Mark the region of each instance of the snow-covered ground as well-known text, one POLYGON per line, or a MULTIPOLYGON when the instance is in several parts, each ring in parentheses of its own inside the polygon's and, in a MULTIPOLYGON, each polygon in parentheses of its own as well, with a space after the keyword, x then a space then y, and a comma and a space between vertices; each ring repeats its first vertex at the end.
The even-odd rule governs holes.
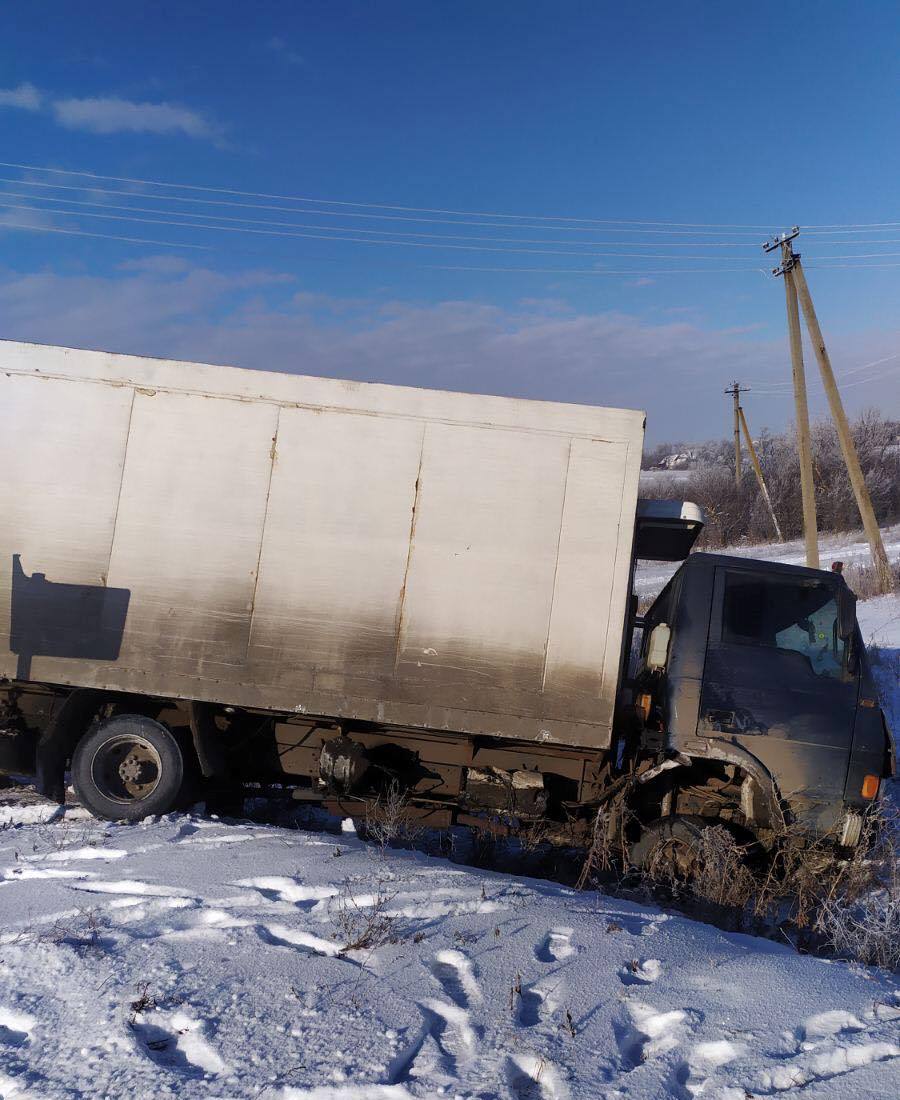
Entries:
POLYGON ((870 655, 873 672, 878 683, 880 699, 896 741, 900 741, 900 595, 878 597, 858 604, 857 613, 862 635, 870 655))
POLYGON ((875 972, 795 954, 789 947, 717 929, 652 908, 544 882, 485 872, 414 852, 381 853, 349 833, 333 835, 181 815, 127 827, 94 822, 78 807, 62 813, 38 802, 6 806, 0 851, 0 1097, 263 1098, 270 1100, 400 1100, 441 1096, 483 1100, 594 1100, 598 1098, 743 1100, 772 1095, 820 1100, 900 1096, 900 995, 896 982, 875 972), (348 941, 362 938, 375 917, 380 944, 342 952, 348 941))
MULTIPOLYGON (((867 563, 870 559, 869 547, 862 532, 819 534, 820 561, 824 569, 830 568, 832 560, 842 560, 846 565, 867 563)), ((750 557, 805 566, 805 548, 802 540, 793 540, 782 543, 775 542, 756 545, 734 546, 718 552, 736 556, 750 557)), ((635 589, 640 596, 652 596, 659 592, 676 570, 680 563, 641 562, 636 572, 635 589)), ((900 524, 882 528, 882 536, 889 559, 895 562, 900 556, 900 524)))

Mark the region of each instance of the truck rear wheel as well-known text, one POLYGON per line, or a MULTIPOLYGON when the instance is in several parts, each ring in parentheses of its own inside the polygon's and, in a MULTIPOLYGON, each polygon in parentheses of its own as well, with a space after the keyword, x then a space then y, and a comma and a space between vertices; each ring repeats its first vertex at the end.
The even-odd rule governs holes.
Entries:
POLYGON ((120 715, 98 723, 77 745, 72 758, 72 779, 78 798, 94 815, 111 820, 139 820, 148 816, 167 813, 175 808, 182 790, 185 768, 182 752, 173 734, 160 723, 139 715, 120 715))

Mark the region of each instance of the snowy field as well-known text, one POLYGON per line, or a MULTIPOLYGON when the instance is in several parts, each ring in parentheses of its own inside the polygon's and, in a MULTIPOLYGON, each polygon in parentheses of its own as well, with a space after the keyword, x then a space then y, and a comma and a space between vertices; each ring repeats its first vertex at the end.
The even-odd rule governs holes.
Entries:
POLYGON ((61 813, 42 803, 2 806, 0 862, 0 1097, 265 1098, 272 1100, 404 1100, 409 1097, 524 1100, 651 1098, 735 1100, 767 1096, 844 1100, 900 1097, 900 994, 895 980, 845 964, 797 955, 785 945, 724 932, 679 916, 590 892, 468 868, 415 852, 381 853, 349 833, 334 835, 177 815, 138 825, 103 825, 76 808, 61 813), (345 951, 347 943, 364 939, 374 923, 375 945, 345 951))
MULTIPOLYGON (((870 550, 862 531, 851 533, 832 533, 819 535, 820 560, 822 568, 829 569, 833 560, 842 560, 846 566, 853 564, 867 564, 870 560, 870 550)), ((806 565, 804 545, 802 539, 779 543, 775 542, 755 545, 733 546, 721 551, 713 551, 735 556, 749 557, 798 565, 806 565)), ((676 570, 680 563, 643 562, 636 568, 635 591, 641 596, 652 596, 659 592, 676 570)), ((895 563, 900 556, 900 524, 882 528, 883 539, 889 560, 895 563)))
MULTIPOLYGON (((803 1100, 891 1100, 900 1096, 900 984, 898 978, 844 963, 800 956, 786 945, 724 931, 657 909, 545 882, 487 872, 414 852, 382 852, 354 836, 179 814, 132 826, 98 823, 77 806, 62 810, 19 788, 0 792, 0 1098, 214 1098, 218 1100, 402 1100, 437 1097, 477 1100, 739 1100, 773 1096, 803 1100)), ((879 648, 875 670, 895 729, 900 729, 900 597, 884 597, 858 605, 863 637, 879 648)), ((800 553, 800 547, 766 547, 772 556, 800 553)), ((850 561, 856 549, 843 543, 834 555, 850 561)), ((900 531, 887 532, 896 554, 900 531)), ((647 570, 641 583, 662 583, 647 570)))

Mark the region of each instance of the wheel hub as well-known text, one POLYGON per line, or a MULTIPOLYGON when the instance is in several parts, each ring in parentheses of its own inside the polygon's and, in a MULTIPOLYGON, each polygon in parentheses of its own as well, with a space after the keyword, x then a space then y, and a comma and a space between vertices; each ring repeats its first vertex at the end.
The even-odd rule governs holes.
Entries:
POLYGON ((142 768, 141 763, 133 753, 126 757, 118 769, 118 772, 123 781, 127 783, 132 783, 136 782, 140 779, 142 768))
POLYGON ((162 762, 159 754, 151 742, 138 734, 127 734, 114 737, 97 748, 91 766, 94 783, 102 795, 112 801, 124 804, 149 797, 158 786, 162 773, 162 762))

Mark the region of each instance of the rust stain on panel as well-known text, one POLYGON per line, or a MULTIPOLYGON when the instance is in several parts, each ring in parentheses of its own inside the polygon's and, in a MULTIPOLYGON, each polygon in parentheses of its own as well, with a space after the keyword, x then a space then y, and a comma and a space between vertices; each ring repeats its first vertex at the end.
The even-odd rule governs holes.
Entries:
POLYGON ((396 648, 394 663, 395 670, 400 666, 403 643, 407 585, 415 541, 415 536, 418 513, 418 507, 421 485, 423 461, 427 425, 423 425, 419 458, 416 476, 410 522, 409 543, 403 577, 399 597, 396 624, 395 628, 396 648))

